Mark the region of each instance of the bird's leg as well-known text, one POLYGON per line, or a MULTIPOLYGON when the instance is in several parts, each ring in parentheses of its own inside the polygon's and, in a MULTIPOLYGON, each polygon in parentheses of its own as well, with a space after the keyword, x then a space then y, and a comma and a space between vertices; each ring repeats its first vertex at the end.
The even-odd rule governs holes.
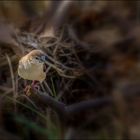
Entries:
POLYGON ((39 82, 34 80, 31 84, 32 85, 27 85, 24 90, 25 94, 28 96, 32 95, 31 94, 31 90, 33 87, 33 90, 39 90, 40 89, 39 82))
POLYGON ((28 96, 32 95, 31 94, 30 89, 31 91, 31 85, 27 85, 24 90, 25 94, 28 96))
POLYGON ((31 86, 35 91, 36 89, 39 90, 40 89, 39 82, 34 80, 31 85, 31 86))
POLYGON ((36 82, 35 79, 31 84, 31 86, 34 86, 36 82))

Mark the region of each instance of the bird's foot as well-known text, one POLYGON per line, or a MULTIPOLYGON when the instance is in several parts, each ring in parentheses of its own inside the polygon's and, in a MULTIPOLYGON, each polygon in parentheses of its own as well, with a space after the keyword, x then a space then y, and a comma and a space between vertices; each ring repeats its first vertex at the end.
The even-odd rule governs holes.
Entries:
POLYGON ((39 84, 35 84, 33 85, 27 85, 24 90, 24 93, 28 96, 30 96, 33 91, 39 91, 40 89, 40 85, 39 84))
POLYGON ((33 87, 33 89, 39 91, 40 89, 40 85, 39 84, 35 84, 33 87))
POLYGON ((27 85, 24 90, 24 93, 28 96, 32 95, 31 94, 31 87, 32 89, 31 85, 27 85))

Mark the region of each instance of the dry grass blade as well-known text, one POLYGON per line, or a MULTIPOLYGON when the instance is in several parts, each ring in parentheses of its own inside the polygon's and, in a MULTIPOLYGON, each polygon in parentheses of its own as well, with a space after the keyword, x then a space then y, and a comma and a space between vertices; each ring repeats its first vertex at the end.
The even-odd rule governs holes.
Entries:
MULTIPOLYGON (((4 67, 4 66, 8 65, 8 61, 5 61, 5 58, 1 58, 0 61, 0 67, 4 67)), ((11 62, 16 62, 17 60, 17 56, 15 55, 10 58, 11 62)))
POLYGON ((6 53, 6 56, 10 70, 11 78, 12 82, 13 96, 16 100, 17 95, 16 90, 16 88, 15 81, 13 69, 11 61, 8 55, 6 53))

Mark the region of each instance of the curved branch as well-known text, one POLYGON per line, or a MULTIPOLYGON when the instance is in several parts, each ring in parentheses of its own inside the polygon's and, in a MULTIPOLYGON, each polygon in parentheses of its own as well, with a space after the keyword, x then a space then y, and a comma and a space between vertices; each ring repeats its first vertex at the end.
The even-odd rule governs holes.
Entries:
POLYGON ((105 106, 105 107, 109 105, 112 105, 113 101, 111 97, 102 97, 104 98, 94 99, 90 100, 82 101, 78 103, 73 104, 65 107, 65 112, 66 110, 67 114, 73 115, 72 114, 78 113, 82 111, 86 111, 84 110, 99 108, 105 106))
MULTIPOLYGON (((74 114, 90 109, 92 109, 110 106, 112 107, 115 102, 115 98, 111 97, 111 96, 99 98, 94 99, 90 100, 82 101, 81 102, 70 105, 68 105, 68 106, 63 103, 59 101, 58 101, 52 97, 47 95, 46 94, 41 92, 37 92, 35 95, 44 103, 44 105, 51 107, 57 113, 61 119, 67 119, 71 117, 74 114)), ((125 90, 128 92, 120 92, 122 95, 126 100, 130 100, 137 96, 140 96, 140 87, 136 88, 132 86, 133 87, 129 87, 129 89, 125 90)))
POLYGON ((50 107, 55 111, 57 112, 59 116, 65 116, 65 104, 63 104, 63 103, 56 100, 52 97, 42 92, 37 92, 35 95, 40 99, 43 104, 50 107))

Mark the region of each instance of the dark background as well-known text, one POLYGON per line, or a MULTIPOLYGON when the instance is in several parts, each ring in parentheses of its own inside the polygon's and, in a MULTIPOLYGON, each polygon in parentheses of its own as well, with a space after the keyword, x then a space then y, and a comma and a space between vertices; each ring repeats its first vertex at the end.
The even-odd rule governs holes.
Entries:
POLYGON ((115 1, 42 1, 22 1, 0 1, 0 140, 18 140, 23 139, 27 140, 32 139, 36 140, 45 139, 95 139, 140 139, 140 112, 139 108, 140 82, 140 1, 127 1, 123 0, 115 1), (99 99, 100 106, 96 107, 98 103, 91 105, 84 110, 77 113, 71 114, 67 117, 59 114, 52 106, 48 107, 46 101, 45 106, 42 102, 31 90, 31 96, 27 96, 24 92, 25 86, 30 85, 31 81, 24 80, 19 77, 17 73, 17 68, 18 62, 21 57, 36 47, 42 49, 53 58, 63 64, 72 68, 72 72, 70 69, 64 70, 66 75, 74 76, 76 78, 64 77, 52 69, 48 73, 45 81, 40 87, 40 91, 52 97, 67 106, 79 102, 99 99), (108 100, 111 96, 111 103, 108 104, 108 100), (107 102, 103 102, 104 98, 107 102))

